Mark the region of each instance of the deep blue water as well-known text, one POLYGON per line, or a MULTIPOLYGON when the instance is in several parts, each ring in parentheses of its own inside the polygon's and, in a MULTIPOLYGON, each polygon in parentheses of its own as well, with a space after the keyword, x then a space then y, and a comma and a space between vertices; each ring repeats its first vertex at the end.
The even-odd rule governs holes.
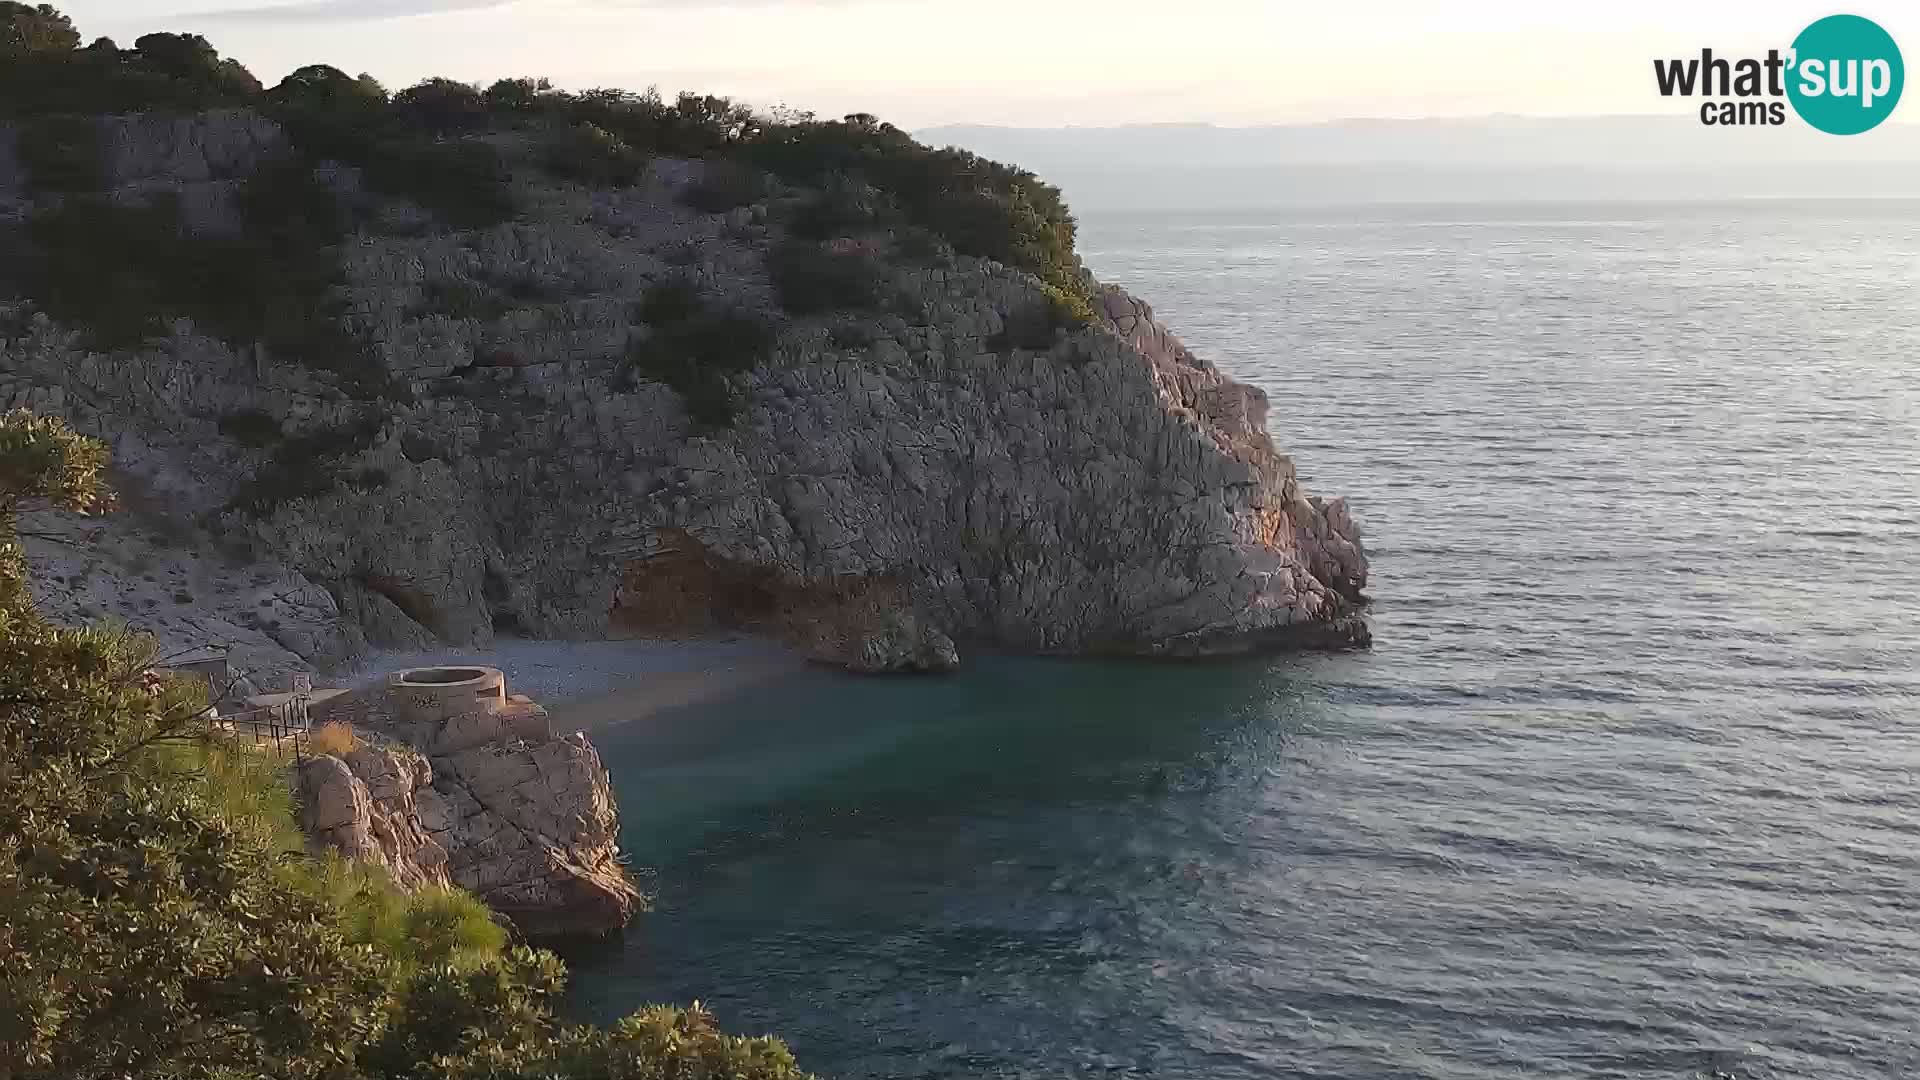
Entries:
POLYGON ((782 1033, 812 1069, 833 1077, 1820 1078, 1920 1077, 1920 204, 1751 204, 1734 206, 1444 207, 1256 217, 1111 217, 1084 221, 1082 251, 1099 274, 1144 294, 1196 350, 1272 393, 1271 430, 1316 493, 1350 495, 1374 556, 1372 651, 1180 666, 980 658, 950 681, 862 681, 814 672, 599 738, 622 802, 624 841, 636 862, 655 867, 659 906, 617 947, 576 963, 578 1007, 603 1019, 649 1000, 704 999, 731 1028, 782 1033))

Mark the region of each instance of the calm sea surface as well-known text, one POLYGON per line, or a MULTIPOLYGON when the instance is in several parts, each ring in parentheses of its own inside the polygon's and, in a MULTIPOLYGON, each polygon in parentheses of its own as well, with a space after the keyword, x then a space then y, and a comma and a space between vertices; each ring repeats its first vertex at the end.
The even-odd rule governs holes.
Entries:
POLYGON ((1082 249, 1095 271, 1146 296, 1198 352, 1271 392, 1271 431, 1316 493, 1350 495, 1373 554, 1376 646, 1366 653, 1170 666, 984 658, 949 681, 857 681, 816 672, 601 739, 622 802, 625 847, 656 874, 659 907, 619 945, 575 962, 580 1012, 605 1019, 647 1000, 706 1000, 731 1028, 782 1033, 810 1068, 835 1077, 1896 1078, 1920 1073, 1920 203, 1394 209, 1300 215, 1087 217, 1082 249))

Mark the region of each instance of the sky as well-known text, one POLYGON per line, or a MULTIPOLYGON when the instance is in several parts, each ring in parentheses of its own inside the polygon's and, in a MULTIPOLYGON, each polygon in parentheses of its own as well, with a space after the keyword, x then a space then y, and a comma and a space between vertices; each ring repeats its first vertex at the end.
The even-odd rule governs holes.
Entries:
MULTIPOLYGON (((1841 9, 1875 19, 1920 59, 1920 3, 1871 0, 1845 8, 1793 0, 1366 0, 1307 4, 1272 0, 965 0, 115 0, 55 0, 87 38, 108 35, 125 45, 150 30, 199 32, 270 84, 303 63, 323 62, 400 88, 431 74, 478 82, 508 75, 545 75, 567 89, 608 86, 722 93, 762 106, 784 104, 831 116, 863 110, 910 129, 953 123, 1047 127, 1179 122, 1254 125, 1365 117, 1520 115, 1682 114, 1698 104, 1660 98, 1653 88, 1652 59, 1697 54, 1703 46, 1738 56, 1785 48, 1805 24, 1841 9)), ((1909 120, 1920 104, 1903 104, 1895 119, 1909 120)))

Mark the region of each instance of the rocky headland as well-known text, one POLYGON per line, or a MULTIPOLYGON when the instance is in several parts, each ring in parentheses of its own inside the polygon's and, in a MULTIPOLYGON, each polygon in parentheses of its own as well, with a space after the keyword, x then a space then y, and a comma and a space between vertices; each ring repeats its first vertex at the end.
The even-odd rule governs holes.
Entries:
MULTIPOLYGON (((958 640, 1024 651, 1181 655, 1366 641, 1359 610, 1367 562, 1343 502, 1309 497, 1268 435, 1268 400, 1184 348, 1144 301, 1086 278, 1093 318, 1035 341, 1017 325, 1047 297, 1032 272, 943 249, 909 259, 883 234, 853 226, 835 241, 874 251, 880 304, 797 316, 785 310, 768 266, 813 192, 773 181, 724 214, 687 205, 712 163, 655 157, 624 187, 562 182, 543 172, 525 134, 484 135, 510 165, 515 217, 484 228, 439 223, 417 205, 365 189, 358 170, 323 161, 314 176, 363 215, 340 246, 339 315, 376 365, 377 394, 345 386, 338 376, 179 317, 135 346, 110 349, 21 290, 0 302, 0 404, 54 414, 111 443, 130 513, 86 526, 50 521, 29 540, 49 613, 123 617, 180 646, 220 639, 266 682, 297 668, 343 663, 372 646, 483 645, 498 633, 559 639, 761 628, 859 670, 950 667, 958 640), (760 361, 730 377, 738 411, 725 426, 696 422, 676 388, 631 375, 634 345, 663 336, 644 299, 670 281, 761 321, 772 338, 760 361)), ((249 228, 236 193, 249 176, 288 153, 282 127, 251 110, 97 118, 105 197, 132 206, 166 195, 186 232, 231 237, 249 228)), ((15 150, 20 133, 0 126, 0 212, 20 219, 70 196, 43 193, 15 150)))

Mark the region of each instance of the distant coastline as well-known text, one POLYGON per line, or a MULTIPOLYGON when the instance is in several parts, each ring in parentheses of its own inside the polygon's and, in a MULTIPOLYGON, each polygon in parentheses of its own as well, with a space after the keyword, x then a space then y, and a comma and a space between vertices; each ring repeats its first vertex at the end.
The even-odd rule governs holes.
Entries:
POLYGON ((1844 140, 1800 128, 1705 133, 1686 117, 1501 118, 1374 120, 1235 128, 1196 124, 1044 129, 959 125, 923 129, 916 135, 931 144, 954 144, 986 155, 1016 159, 1062 189, 1081 213, 1153 209, 1255 209, 1275 207, 1533 201, 1718 201, 1756 199, 1907 198, 1920 191, 1920 125, 1892 123, 1863 137, 1844 140))

